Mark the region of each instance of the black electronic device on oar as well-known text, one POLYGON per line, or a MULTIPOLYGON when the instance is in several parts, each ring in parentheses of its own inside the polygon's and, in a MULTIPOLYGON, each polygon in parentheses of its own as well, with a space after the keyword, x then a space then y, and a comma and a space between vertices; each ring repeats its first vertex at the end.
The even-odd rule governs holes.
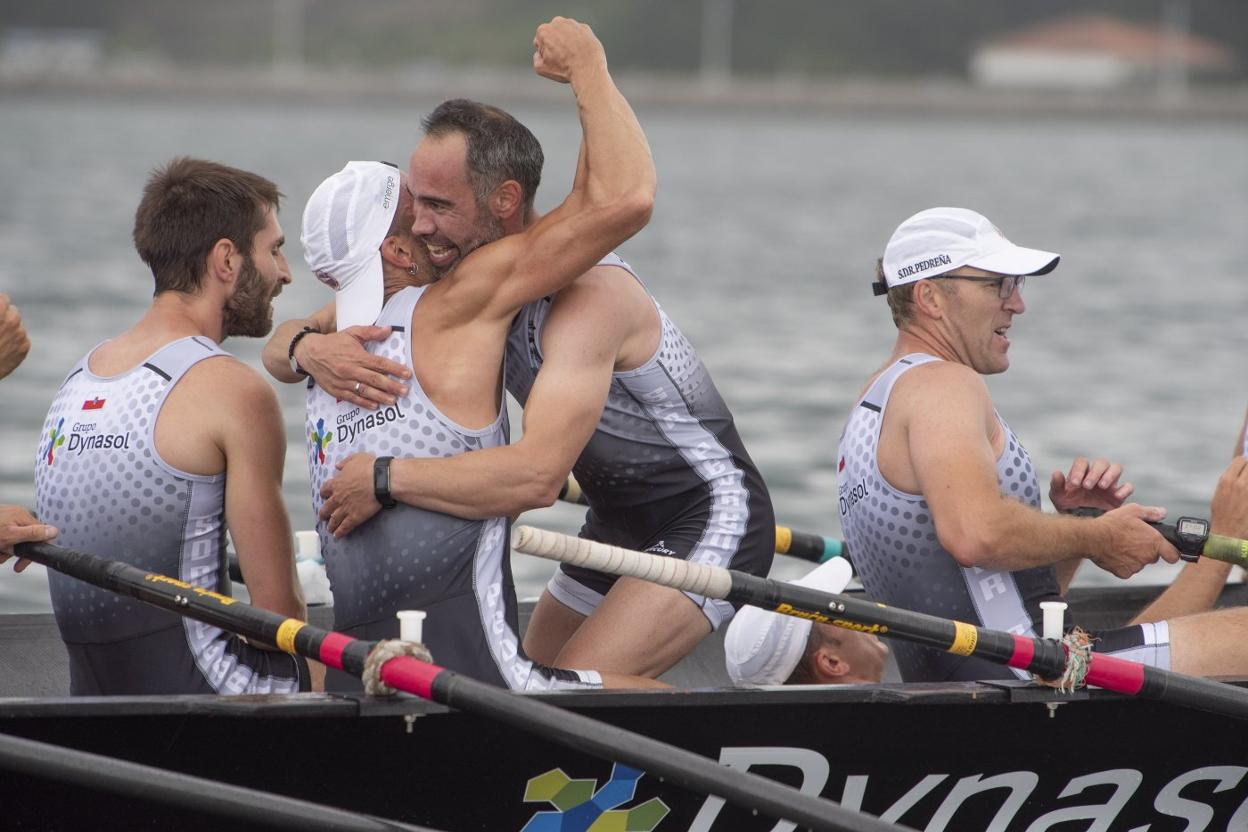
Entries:
MULTIPOLYGON (((1182 515, 1174 524, 1146 521, 1178 550, 1183 560, 1193 562, 1204 557, 1248 568, 1248 540, 1244 540, 1210 533, 1210 522, 1206 519, 1182 515)), ((1082 517, 1099 517, 1106 511, 1098 508, 1080 507, 1065 513, 1082 517)))

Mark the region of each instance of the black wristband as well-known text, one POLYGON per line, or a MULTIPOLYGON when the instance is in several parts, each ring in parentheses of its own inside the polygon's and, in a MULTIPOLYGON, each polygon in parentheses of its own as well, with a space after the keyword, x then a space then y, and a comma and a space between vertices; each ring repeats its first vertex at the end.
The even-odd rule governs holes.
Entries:
POLYGON ((394 508, 397 504, 390 491, 390 466, 393 456, 383 456, 375 459, 373 469, 374 496, 383 508, 389 509, 394 508))
POLYGON ((302 338, 311 333, 321 334, 315 327, 305 326, 297 333, 293 337, 289 345, 288 352, 288 358, 292 371, 300 375, 304 376, 308 375, 307 371, 300 367, 294 356, 295 350, 297 345, 302 338))

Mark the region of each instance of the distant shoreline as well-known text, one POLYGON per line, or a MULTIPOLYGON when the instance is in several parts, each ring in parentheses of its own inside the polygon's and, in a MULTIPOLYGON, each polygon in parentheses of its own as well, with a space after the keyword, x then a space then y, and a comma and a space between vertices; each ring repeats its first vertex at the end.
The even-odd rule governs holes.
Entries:
MULTIPOLYGON (((865 114, 928 115, 938 117, 1115 117, 1170 121, 1248 119, 1248 85, 1194 86, 1181 97, 1163 97, 1155 89, 1135 88, 1107 91, 1012 90, 979 88, 959 79, 733 79, 709 83, 686 76, 669 77, 621 73, 617 82, 634 105, 641 107, 679 107, 719 111, 728 110, 865 114)), ((457 70, 438 68, 376 73, 314 69, 281 72, 261 68, 192 70, 172 67, 156 71, 107 68, 93 75, 0 76, 0 95, 78 95, 156 98, 170 96, 212 99, 373 104, 436 100, 456 96, 537 104, 564 101, 567 90, 523 72, 481 68, 457 70)))

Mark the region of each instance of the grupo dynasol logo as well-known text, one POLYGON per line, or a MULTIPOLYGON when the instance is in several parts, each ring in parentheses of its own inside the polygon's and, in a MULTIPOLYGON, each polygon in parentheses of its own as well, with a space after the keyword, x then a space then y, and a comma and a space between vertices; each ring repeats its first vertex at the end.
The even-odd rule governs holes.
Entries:
POLYGON ((596 779, 571 779, 559 768, 551 770, 528 780, 523 801, 551 804, 555 811, 539 811, 523 827, 522 832, 607 832, 611 830, 627 830, 631 832, 652 832, 669 812, 669 807, 657 796, 628 809, 616 808, 634 798, 637 784, 645 772, 616 763, 609 779, 600 789, 596 779))
POLYGON ((316 460, 318 464, 324 464, 326 456, 325 450, 328 445, 333 439, 333 433, 325 427, 324 419, 322 418, 317 421, 316 428, 311 433, 310 437, 316 456, 316 460))
POLYGON ((65 437, 63 432, 64 418, 62 417, 59 421, 56 427, 50 430, 48 436, 48 444, 43 454, 46 459, 46 463, 50 466, 54 464, 54 459, 55 451, 65 443, 65 437))

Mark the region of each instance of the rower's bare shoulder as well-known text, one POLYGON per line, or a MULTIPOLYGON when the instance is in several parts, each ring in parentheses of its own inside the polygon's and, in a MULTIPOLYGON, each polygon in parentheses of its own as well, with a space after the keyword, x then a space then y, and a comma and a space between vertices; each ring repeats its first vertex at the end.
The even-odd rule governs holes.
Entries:
POLYGON ((175 389, 175 393, 179 392, 178 388, 189 397, 204 397, 199 400, 212 402, 214 406, 206 410, 228 410, 232 408, 244 408, 250 411, 277 408, 277 397, 272 385, 255 369, 231 355, 223 354, 199 362, 189 369, 175 389))
POLYGON ((939 409, 943 411, 964 408, 981 409, 985 407, 991 408, 991 401, 984 378, 973 369, 962 364, 949 361, 933 361, 913 368, 899 377, 890 396, 890 407, 895 405, 908 409, 939 409))

